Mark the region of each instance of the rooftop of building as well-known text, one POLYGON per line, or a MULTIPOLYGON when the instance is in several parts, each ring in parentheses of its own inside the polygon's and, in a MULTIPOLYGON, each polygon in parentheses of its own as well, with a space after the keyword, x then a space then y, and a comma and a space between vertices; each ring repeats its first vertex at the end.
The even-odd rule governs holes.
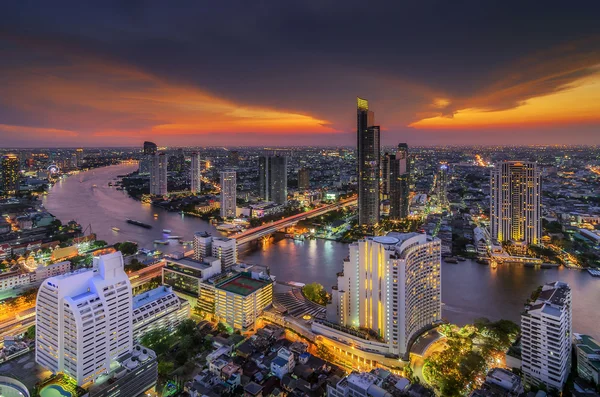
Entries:
POLYGON ((150 302, 157 300, 173 293, 172 288, 167 286, 160 286, 156 288, 134 296, 133 299, 133 309, 135 309, 150 302))
POLYGON ((347 376, 347 382, 353 384, 366 391, 370 386, 378 381, 378 377, 372 374, 363 372, 364 373, 360 373, 354 372, 347 376))
POLYGON ((244 296, 247 296, 268 285, 273 282, 269 280, 262 280, 251 278, 248 273, 241 273, 225 281, 217 286, 218 289, 244 296))
POLYGON ((191 257, 185 257, 178 259, 168 259, 166 264, 172 263, 180 265, 185 267, 192 268, 198 270, 203 270, 208 269, 212 267, 212 262, 219 260, 218 258, 207 256, 209 257, 205 257, 203 261, 196 260, 191 257))
POLYGON ((542 290, 538 297, 537 301, 547 302, 552 304, 561 306, 565 304, 566 299, 570 291, 568 284, 561 282, 555 282, 544 285, 542 290))

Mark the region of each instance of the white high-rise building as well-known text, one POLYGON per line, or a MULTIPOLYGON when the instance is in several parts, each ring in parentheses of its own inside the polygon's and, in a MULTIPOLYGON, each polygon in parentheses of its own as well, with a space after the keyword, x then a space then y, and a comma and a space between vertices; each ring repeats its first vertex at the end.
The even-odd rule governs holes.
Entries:
MULTIPOLYGON (((390 233, 386 236, 365 238, 349 246, 350 256, 344 261, 343 272, 338 275, 338 284, 333 290, 331 303, 327 309, 327 320, 346 327, 369 328, 378 334, 381 342, 378 347, 380 354, 405 355, 411 339, 424 329, 441 320, 441 240, 424 234, 412 233, 390 233)), ((322 327, 318 332, 328 337, 326 328, 322 327)))
POLYGON ((236 239, 223 237, 217 237, 212 239, 212 256, 221 260, 222 271, 226 271, 228 270, 237 263, 237 244, 236 239))
POLYGON ((209 232, 196 232, 194 235, 193 245, 194 253, 193 258, 198 261, 204 260, 204 258, 212 256, 212 243, 213 239, 209 232))
POLYGON ((201 167, 200 154, 195 152, 196 153, 192 153, 191 160, 191 169, 190 173, 191 179, 191 192, 195 194, 201 192, 201 167))
POLYGON ((155 195, 167 195, 167 178, 168 156, 163 152, 150 156, 150 194, 155 195))
POLYGON ((532 162, 508 161, 496 164, 495 168, 491 170, 490 225, 492 239, 501 243, 509 241, 517 245, 539 244, 541 237, 541 181, 540 172, 536 164, 532 162))
POLYGON ((237 184, 236 179, 236 171, 222 171, 220 180, 221 184, 221 203, 220 216, 223 218, 232 218, 236 217, 236 188, 237 184))
POLYGON ((116 252, 95 258, 93 268, 81 270, 47 279, 40 286, 37 298, 36 313, 36 362, 54 373, 63 372, 76 380, 80 387, 94 382, 102 375, 110 372, 112 362, 133 348, 132 327, 132 292, 129 279, 124 270, 121 252, 116 252))
POLYGON ((536 384, 543 383, 549 388, 561 391, 565 383, 571 368, 572 309, 571 292, 569 285, 562 282, 553 282, 544 285, 534 301, 526 305, 525 310, 521 315, 522 343, 522 371, 525 382, 529 384, 536 384))

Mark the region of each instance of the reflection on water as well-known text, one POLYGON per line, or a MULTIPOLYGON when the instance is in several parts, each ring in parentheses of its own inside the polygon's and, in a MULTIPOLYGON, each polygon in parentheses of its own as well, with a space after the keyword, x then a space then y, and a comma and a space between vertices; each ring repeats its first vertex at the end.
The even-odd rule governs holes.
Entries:
MULTIPOLYGON (((471 322, 478 317, 487 317, 491 319, 507 318, 518 322, 523 304, 535 288, 544 283, 557 280, 567 282, 573 290, 573 315, 574 331, 591 334, 600 340, 600 331, 596 328, 599 310, 597 305, 600 301, 600 278, 594 278, 585 272, 566 269, 536 269, 519 266, 499 266, 495 269, 469 261, 442 265, 442 297, 444 304, 443 317, 450 321, 462 324, 471 322)), ((112 243, 126 240, 137 241, 141 247, 152 248, 154 240, 163 238, 162 229, 170 229, 174 235, 183 236, 185 240, 191 240, 195 231, 208 231, 214 235, 219 234, 213 226, 197 218, 169 212, 137 202, 108 184, 120 175, 132 172, 137 167, 130 165, 118 165, 86 172, 82 183, 77 175, 58 182, 44 200, 45 207, 63 222, 75 219, 85 228, 89 225, 99 238, 112 243), (154 227, 150 230, 125 223, 126 218, 137 219, 154 227), (121 230, 115 233, 111 227, 117 227, 121 230)), ((342 271, 343 260, 348 254, 348 245, 336 242, 319 240, 296 241, 288 239, 272 240, 265 244, 253 244, 241 248, 239 258, 246 262, 267 265, 279 280, 307 283, 316 281, 329 288, 337 283, 337 272, 342 271)), ((159 246, 160 250, 167 252, 182 250, 182 246, 173 242, 167 246, 159 246)))

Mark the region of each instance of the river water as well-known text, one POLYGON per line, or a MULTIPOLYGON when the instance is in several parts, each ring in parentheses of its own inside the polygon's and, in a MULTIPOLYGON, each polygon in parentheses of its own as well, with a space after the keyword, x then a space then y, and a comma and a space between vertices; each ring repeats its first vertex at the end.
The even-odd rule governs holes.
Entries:
MULTIPOLYGON (((479 317, 487 317, 493 320, 504 318, 518 322, 523 304, 533 290, 543 283, 557 280, 567 282, 573 290, 573 332, 588 333, 600 340, 600 278, 594 278, 586 272, 567 269, 532 269, 518 265, 502 266, 495 269, 469 261, 452 264, 442 264, 442 296, 444 318, 454 323, 463 324, 468 323, 479 317)), ((164 238, 162 230, 167 229, 187 240, 191 240, 195 231, 207 231, 215 235, 219 233, 212 225, 198 218, 165 211, 129 198, 126 193, 107 185, 118 176, 132 172, 138 166, 132 165, 118 165, 93 170, 63 179, 55 185, 44 199, 46 209, 64 222, 74 219, 85 228, 89 225, 98 238, 111 243, 128 240, 135 241, 145 248, 157 248, 164 252, 181 251, 184 247, 174 242, 167 246, 154 246, 152 241, 164 238), (136 219, 154 226, 150 230, 125 223, 126 218, 136 219), (112 227, 120 228, 118 232, 113 231, 112 227)), ((329 288, 336 283, 336 273, 342 270, 342 261, 348 254, 347 244, 329 241, 311 240, 302 242, 285 239, 259 247, 253 246, 242 248, 239 255, 241 260, 269 266, 273 275, 284 281, 311 282, 316 281, 329 288)))

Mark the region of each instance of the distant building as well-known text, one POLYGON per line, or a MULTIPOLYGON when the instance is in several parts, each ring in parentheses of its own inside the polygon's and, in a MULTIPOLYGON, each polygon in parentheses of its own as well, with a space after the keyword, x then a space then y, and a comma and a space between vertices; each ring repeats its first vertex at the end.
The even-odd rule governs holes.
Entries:
POLYGON ((191 192, 196 194, 201 192, 201 163, 200 154, 195 152, 191 156, 191 168, 190 172, 191 180, 191 192))
POLYGON ((298 172, 298 189, 301 190, 309 190, 310 188, 310 169, 306 168, 307 167, 302 167, 298 172))
POLYGON ((19 158, 14 154, 7 154, 2 157, 0 165, 0 190, 6 194, 13 194, 19 191, 20 173, 20 169, 19 158))
POLYGON ((491 170, 490 225, 492 239, 499 242, 511 242, 516 245, 539 244, 541 237, 541 181, 540 172, 536 164, 532 162, 509 161, 496 164, 495 168, 491 170))
POLYGON ((157 145, 152 142, 146 141, 143 145, 143 151, 142 156, 140 160, 139 167, 139 174, 149 174, 150 172, 151 160, 151 156, 154 156, 157 152, 157 145))
POLYGON ((167 178, 168 158, 165 153, 160 153, 150 156, 150 194, 162 196, 167 195, 167 178))
POLYGON ((370 237, 349 245, 350 254, 344 261, 343 272, 338 273, 338 282, 332 293, 332 301, 327 307, 327 321, 351 329, 365 328, 373 330, 379 337, 379 341, 368 341, 354 340, 341 329, 316 322, 312 324, 313 331, 326 337, 342 340, 346 339, 354 344, 365 343, 365 348, 383 355, 406 356, 411 340, 421 332, 441 320, 441 243, 438 238, 416 233, 390 233, 386 236, 370 237))
POLYGON ((276 155, 278 156, 261 156, 259 159, 259 197, 266 201, 271 201, 280 204, 287 204, 287 157, 276 155))
POLYGON ((228 156, 229 160, 229 164, 233 167, 237 167, 239 164, 239 153, 237 150, 234 150, 230 151, 228 156))
POLYGON ((134 340, 139 342, 144 335, 148 332, 155 329, 165 329, 173 333, 179 324, 190 316, 190 306, 188 302, 180 298, 175 294, 170 286, 160 286, 156 288, 133 297, 133 336, 134 340))
POLYGON ((358 182, 358 210, 359 226, 372 227, 379 222, 380 210, 380 187, 379 183, 380 173, 380 127, 374 125, 374 113, 368 109, 368 100, 357 97, 357 160, 358 182))
POLYGON ((74 165, 76 167, 80 167, 83 165, 83 161, 84 149, 82 148, 77 148, 75 152, 75 156, 76 162, 74 165))
POLYGON ((387 174, 389 186, 389 197, 390 205, 389 218, 392 220, 400 220, 408 217, 409 201, 409 190, 410 182, 409 178, 408 145, 401 142, 398 146, 398 150, 395 154, 388 157, 389 176, 387 174))
POLYGON ((600 384, 600 344, 595 339, 588 335, 579 334, 575 334, 573 342, 577 357, 577 374, 582 378, 597 385, 600 384))
POLYGON ((39 288, 36 307, 36 362, 53 373, 63 372, 74 379, 79 386, 89 385, 111 371, 111 364, 121 356, 131 351, 133 347, 132 330, 132 292, 129 279, 124 270, 122 256, 120 251, 94 258, 93 269, 86 269, 46 279, 39 288))
POLYGON ((544 284, 541 291, 534 301, 525 306, 525 310, 521 315, 522 343, 522 370, 525 383, 536 385, 542 383, 548 388, 562 391, 571 367, 572 308, 570 287, 566 283, 558 282, 544 284))
POLYGON ((221 266, 223 271, 227 271, 233 266, 237 263, 237 243, 236 239, 232 238, 222 237, 217 237, 212 239, 212 256, 221 260, 221 266))
POLYGON ((220 214, 222 218, 236 218, 236 212, 237 204, 236 202, 237 198, 236 193, 237 184, 236 179, 236 171, 224 171, 220 173, 221 177, 221 201, 220 214))
POLYGON ((263 310, 272 304, 273 287, 271 279, 267 277, 261 277, 253 273, 240 273, 219 283, 215 287, 215 316, 228 324, 233 328, 245 331, 253 328, 258 317, 262 314, 263 310))

